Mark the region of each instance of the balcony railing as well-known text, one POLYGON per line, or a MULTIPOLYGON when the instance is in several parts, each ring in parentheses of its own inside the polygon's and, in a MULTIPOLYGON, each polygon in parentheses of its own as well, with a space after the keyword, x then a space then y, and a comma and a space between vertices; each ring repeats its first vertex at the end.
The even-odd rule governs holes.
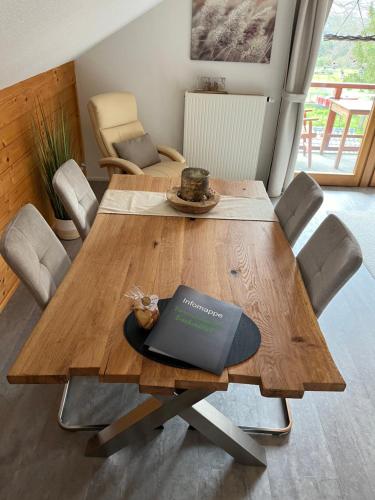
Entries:
POLYGON ((328 82, 312 82, 305 106, 304 125, 301 137, 300 149, 308 158, 308 168, 312 167, 312 153, 314 152, 314 162, 318 162, 317 151, 321 156, 325 153, 337 153, 331 168, 337 169, 343 153, 358 152, 365 129, 366 121, 375 98, 375 84, 370 83, 328 82), (334 125, 337 114, 343 118, 342 126, 334 125))
MULTIPOLYGON (((341 99, 343 96, 343 91, 346 89, 366 90, 375 91, 375 84, 367 83, 351 83, 347 82, 343 83, 331 82, 311 82, 311 88, 319 88, 332 89, 332 93, 331 98, 336 99, 341 99)), ((332 137, 340 137, 340 134, 333 133, 333 129, 336 113, 330 109, 328 114, 322 141, 319 149, 321 153, 330 150, 337 151, 337 147, 328 146, 331 138, 332 137)), ((364 134, 348 134, 346 138, 355 138, 362 137, 364 134)), ((358 150, 358 148, 348 146, 344 149, 349 151, 358 150)), ((349 94, 346 98, 353 99, 349 94)))

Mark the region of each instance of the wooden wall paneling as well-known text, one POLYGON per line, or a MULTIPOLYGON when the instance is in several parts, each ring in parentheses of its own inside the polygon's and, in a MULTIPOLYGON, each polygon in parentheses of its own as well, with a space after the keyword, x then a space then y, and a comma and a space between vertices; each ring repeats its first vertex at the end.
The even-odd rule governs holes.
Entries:
MULTIPOLYGON (((83 159, 83 151, 79 112, 76 89, 74 62, 70 62, 7 88, 0 90, 0 233, 15 214, 25 203, 31 202, 41 211, 48 221, 52 223, 52 211, 43 187, 38 169, 33 156, 32 118, 37 100, 42 102, 47 114, 55 114, 61 104, 65 109, 71 129, 76 158, 80 163, 83 159)), ((5 305, 14 291, 18 283, 17 279, 0 256, 0 311, 5 305)))
MULTIPOLYGON (((23 113, 19 114, 21 110, 14 106, 12 102, 8 102, 0 103, 0 150, 9 146, 26 132, 31 130, 31 114, 35 109, 35 99, 32 99, 32 103, 20 106, 23 113)), ((69 114, 75 115, 78 111, 75 95, 75 86, 71 86, 62 90, 58 95, 58 100, 67 112, 69 114)), ((56 97, 51 97, 42 101, 48 115, 52 112, 56 112, 56 97)))

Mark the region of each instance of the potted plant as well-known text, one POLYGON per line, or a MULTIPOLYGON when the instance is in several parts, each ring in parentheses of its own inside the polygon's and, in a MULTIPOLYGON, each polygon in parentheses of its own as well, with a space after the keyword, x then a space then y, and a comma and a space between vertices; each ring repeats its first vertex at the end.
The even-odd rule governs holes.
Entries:
POLYGON ((73 222, 69 217, 64 208, 60 200, 54 191, 52 181, 54 174, 62 164, 73 157, 71 136, 65 113, 62 107, 59 107, 57 111, 48 116, 42 104, 38 101, 35 117, 33 120, 33 126, 34 138, 36 149, 36 159, 40 173, 53 209, 55 220, 54 225, 54 229, 57 235, 60 239, 69 240, 79 238, 78 232, 73 222))

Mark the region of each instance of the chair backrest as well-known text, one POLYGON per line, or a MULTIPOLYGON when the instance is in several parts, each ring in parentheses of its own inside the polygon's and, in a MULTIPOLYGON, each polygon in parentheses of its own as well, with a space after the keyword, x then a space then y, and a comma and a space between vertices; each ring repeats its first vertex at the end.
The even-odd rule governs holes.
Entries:
POLYGON ((83 241, 88 234, 97 212, 98 206, 98 201, 85 176, 77 164, 74 160, 68 160, 55 173, 52 181, 54 190, 60 199, 66 211, 74 223, 83 241))
POLYGON ((117 157, 117 154, 112 144, 140 136, 144 134, 144 130, 137 116, 137 105, 134 95, 128 92, 113 92, 109 93, 100 94, 90 98, 88 105, 88 110, 93 126, 97 142, 103 156, 106 157, 110 156, 117 157))
POLYGON ((321 224, 299 253, 297 258, 303 279, 316 315, 319 316, 330 301, 362 264, 362 253, 359 245, 352 233, 340 220, 337 216, 330 214, 321 224))
POLYGON ((21 209, 5 229, 0 242, 0 252, 4 259, 15 273, 26 285, 42 308, 46 307, 65 275, 70 266, 71 262, 63 246, 38 210, 31 204, 27 204, 21 209))
POLYGON ((279 219, 280 223, 287 238, 291 245, 293 245, 302 231, 320 207, 323 201, 323 192, 317 182, 304 172, 300 172, 294 179, 283 194, 276 206, 275 211, 279 219))

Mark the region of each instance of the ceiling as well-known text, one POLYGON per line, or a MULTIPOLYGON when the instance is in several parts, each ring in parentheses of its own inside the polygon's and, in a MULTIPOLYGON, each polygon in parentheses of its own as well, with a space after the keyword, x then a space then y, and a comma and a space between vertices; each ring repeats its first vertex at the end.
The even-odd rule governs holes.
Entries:
POLYGON ((0 88, 6 87, 71 60, 75 59, 87 50, 134 19, 162 1, 160 0, 0 0, 0 88))

